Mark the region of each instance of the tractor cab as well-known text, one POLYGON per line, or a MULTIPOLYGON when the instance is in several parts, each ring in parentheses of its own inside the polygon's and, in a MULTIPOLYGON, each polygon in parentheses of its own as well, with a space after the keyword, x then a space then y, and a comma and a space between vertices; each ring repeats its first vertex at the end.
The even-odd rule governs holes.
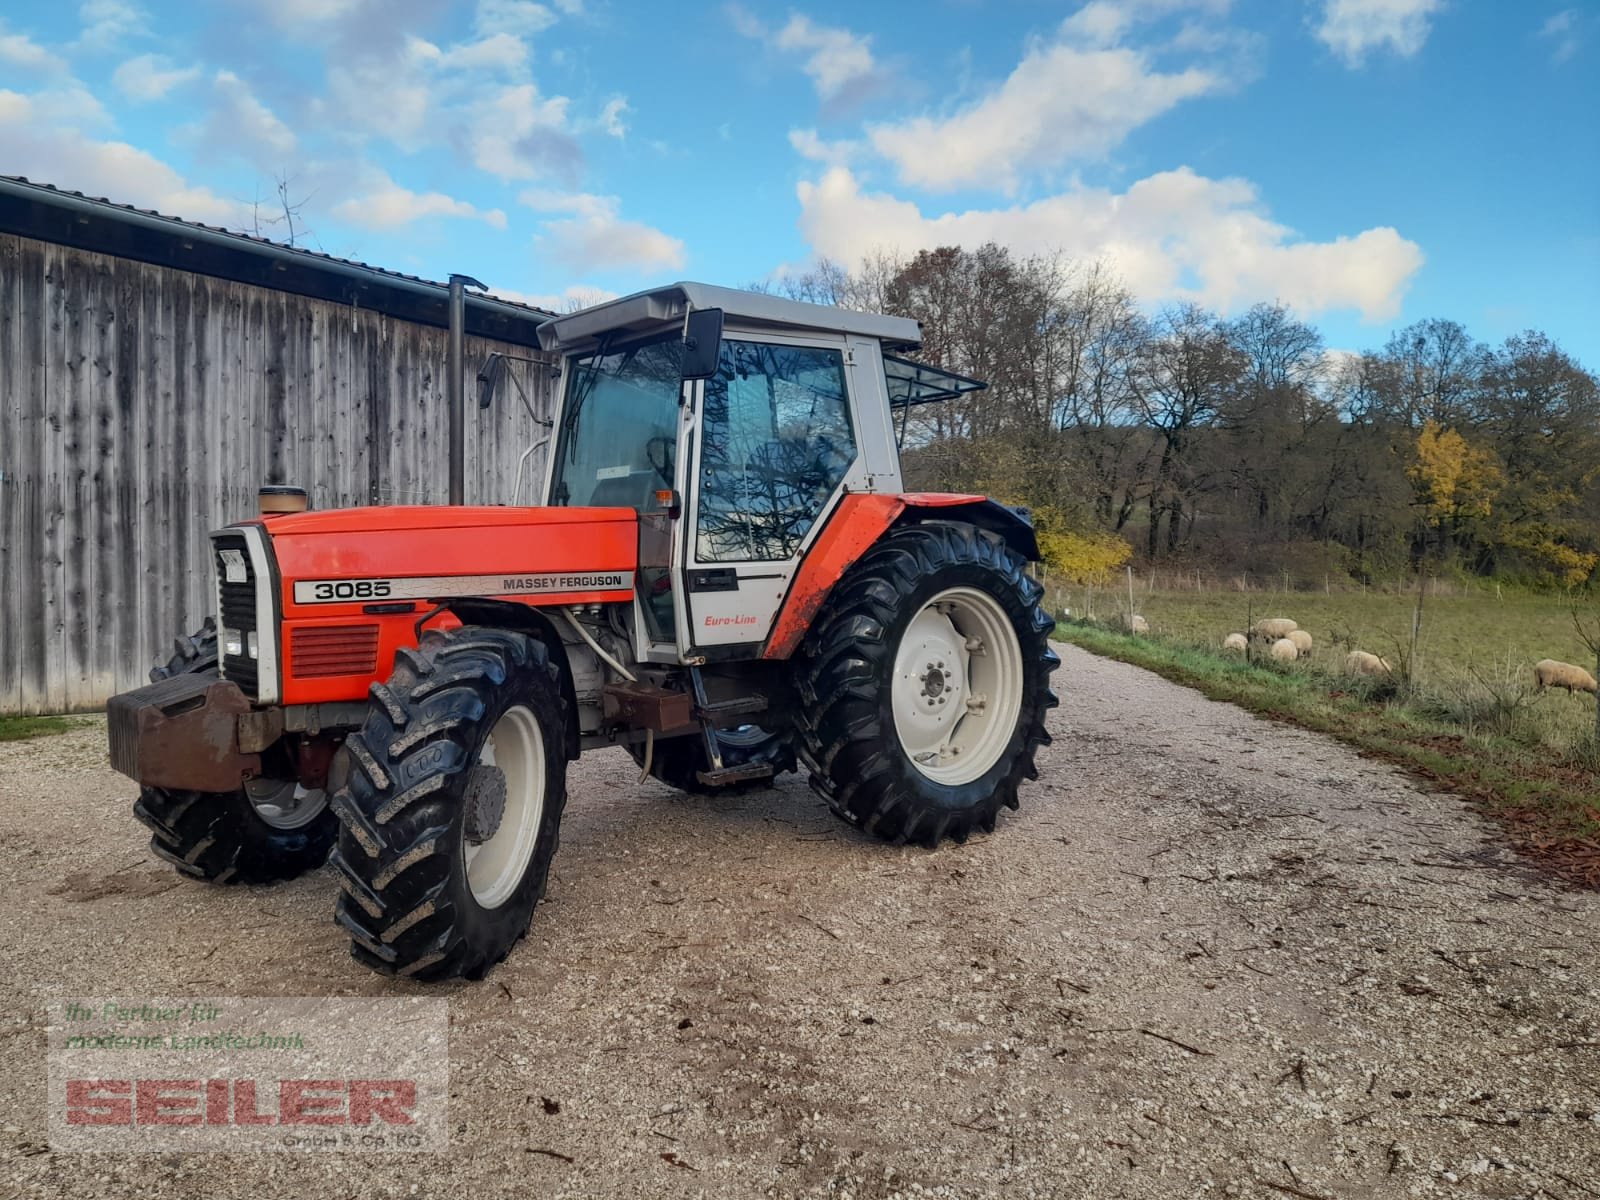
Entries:
POLYGON ((889 496, 902 491, 895 412, 984 385, 895 355, 920 346, 920 327, 912 320, 809 304, 697 283, 678 283, 550 320, 538 330, 542 347, 562 356, 560 403, 545 474, 545 504, 552 506, 626 507, 637 511, 640 531, 636 617, 637 649, 645 661, 676 662, 760 656, 804 558, 846 496, 889 496))

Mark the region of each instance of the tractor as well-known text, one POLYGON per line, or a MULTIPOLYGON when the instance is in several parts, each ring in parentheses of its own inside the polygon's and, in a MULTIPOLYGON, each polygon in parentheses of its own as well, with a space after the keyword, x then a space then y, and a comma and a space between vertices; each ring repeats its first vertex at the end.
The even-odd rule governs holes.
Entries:
MULTIPOLYGON (((215 883, 268 884, 331 864, 340 885, 335 918, 367 967, 421 979, 480 978, 526 934, 558 844, 568 762, 586 752, 622 747, 646 776, 691 793, 758 787, 799 768, 834 813, 869 836, 930 846, 989 830, 1032 778, 1052 695, 1051 622, 1027 565, 1039 555, 1028 514, 979 495, 903 492, 900 457, 906 409, 981 388, 982 383, 903 357, 921 345, 918 322, 684 282, 548 319, 538 327, 539 348, 560 359, 559 396, 545 450, 543 505, 385 506, 313 512, 300 488, 263 487, 261 515, 212 532, 217 612, 139 687, 108 703, 111 765, 141 785, 133 813, 152 831, 151 850, 186 875, 215 883)), ((507 368, 495 357, 478 377, 487 404, 507 368)))

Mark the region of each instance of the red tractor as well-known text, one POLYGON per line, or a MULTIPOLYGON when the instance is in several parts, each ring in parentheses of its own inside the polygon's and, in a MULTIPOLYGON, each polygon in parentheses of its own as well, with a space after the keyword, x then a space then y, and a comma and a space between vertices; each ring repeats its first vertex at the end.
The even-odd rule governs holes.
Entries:
MULTIPOLYGON (((903 493, 895 423, 902 408, 983 385, 896 355, 920 345, 916 322, 683 283, 545 321, 540 344, 562 358, 560 402, 547 448, 543 506, 390 507, 310 512, 296 489, 263 489, 263 516, 213 532, 218 613, 140 688, 110 702, 111 763, 142 786, 133 811, 153 832, 152 849, 182 872, 215 883, 283 881, 331 861, 342 887, 335 916, 364 964, 421 978, 480 977, 526 933, 556 849, 570 758, 621 745, 649 775, 688 792, 755 785, 802 765, 833 811, 868 834, 929 845, 990 828, 1035 772, 1057 659, 1047 641, 1052 625, 1026 566, 1038 553, 1027 515, 980 496, 903 493)), ((480 375, 491 392, 504 360, 480 375)))

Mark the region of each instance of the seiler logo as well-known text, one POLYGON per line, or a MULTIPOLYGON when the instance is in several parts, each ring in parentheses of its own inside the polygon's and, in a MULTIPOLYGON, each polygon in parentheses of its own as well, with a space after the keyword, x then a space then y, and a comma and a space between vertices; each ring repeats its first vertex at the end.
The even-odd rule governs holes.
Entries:
POLYGON ((249 1079, 68 1079, 66 1084, 67 1124, 115 1126, 148 1125, 371 1125, 376 1120, 388 1125, 415 1125, 416 1081, 400 1079, 278 1079, 275 1097, 257 1095, 257 1081, 249 1079))
POLYGON ((754 625, 758 622, 756 616, 745 614, 736 614, 729 616, 719 616, 707 615, 703 623, 707 627, 720 627, 754 625))

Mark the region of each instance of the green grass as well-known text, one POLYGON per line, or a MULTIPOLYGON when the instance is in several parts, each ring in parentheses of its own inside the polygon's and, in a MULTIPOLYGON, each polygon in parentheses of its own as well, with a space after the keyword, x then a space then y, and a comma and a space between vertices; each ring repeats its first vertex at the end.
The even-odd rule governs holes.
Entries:
MULTIPOLYGON (((1477 731, 1483 724, 1564 757, 1587 750, 1596 728, 1593 698, 1556 693, 1534 695, 1532 664, 1549 657, 1595 669, 1594 657, 1576 632, 1567 598, 1556 595, 1485 591, 1425 598, 1413 680, 1419 694, 1416 705, 1442 716, 1455 716, 1468 733, 1477 731)), ((1399 667, 1408 649, 1415 595, 1387 593, 1273 593, 1226 591, 1149 591, 1137 586, 1134 601, 1157 638, 1170 643, 1217 649, 1228 632, 1244 632, 1252 618, 1290 617, 1314 636, 1316 646, 1302 669, 1337 674, 1350 648, 1379 654, 1399 667)), ((1101 589, 1093 597, 1095 617, 1109 617, 1126 612, 1127 593, 1101 589)), ((1087 595, 1080 589, 1053 597, 1082 616, 1087 595)), ((1600 605, 1590 599, 1585 619, 1600 627, 1600 605)))
POLYGON ((6 717, 0 716, 0 742, 20 741, 62 733, 73 727, 73 722, 64 717, 54 716, 28 716, 6 717))
MULTIPOLYGON (((1411 695, 1391 680, 1355 679, 1337 674, 1328 661, 1279 665, 1224 655, 1219 646, 1161 636, 1139 637, 1071 621, 1058 627, 1059 636, 1092 652, 1144 667, 1213 698, 1233 703, 1262 715, 1326 733, 1466 796, 1506 823, 1515 841, 1525 846, 1567 846, 1600 837, 1600 781, 1592 742, 1579 741, 1562 753, 1545 744, 1545 723, 1529 711, 1565 700, 1565 693, 1523 706, 1520 696, 1497 711, 1492 703, 1471 703, 1422 687, 1411 695)), ((1570 707, 1585 714, 1592 732, 1593 707, 1575 700, 1570 707)), ((1303 603, 1294 611, 1296 621, 1315 617, 1303 603)), ((1153 627, 1164 609, 1149 605, 1153 627)))

